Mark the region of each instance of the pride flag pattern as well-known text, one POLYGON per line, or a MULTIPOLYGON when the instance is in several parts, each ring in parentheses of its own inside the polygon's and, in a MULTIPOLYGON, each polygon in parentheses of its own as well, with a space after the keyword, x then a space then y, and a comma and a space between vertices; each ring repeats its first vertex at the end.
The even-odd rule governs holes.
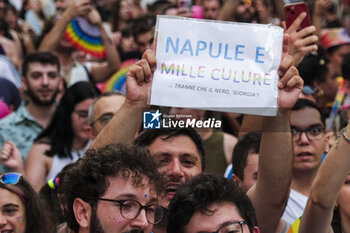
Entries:
POLYGON ((299 228, 301 219, 301 217, 297 219, 289 229, 287 233, 298 233, 299 228))
POLYGON ((100 32, 97 27, 90 24, 86 19, 79 17, 72 20, 68 25, 64 33, 65 39, 69 41, 74 47, 91 55, 100 58, 104 58, 106 55, 102 40, 100 36, 100 32))
POLYGON ((130 59, 123 62, 122 63, 120 67, 116 73, 114 73, 110 79, 103 83, 98 83, 98 87, 102 93, 113 90, 117 90, 120 91, 125 94, 126 92, 126 77, 129 67, 138 61, 138 59, 130 59))

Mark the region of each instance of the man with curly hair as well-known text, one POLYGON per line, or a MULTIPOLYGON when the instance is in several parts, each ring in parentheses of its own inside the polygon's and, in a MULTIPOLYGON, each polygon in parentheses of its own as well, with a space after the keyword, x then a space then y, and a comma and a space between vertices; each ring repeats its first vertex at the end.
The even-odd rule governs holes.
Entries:
POLYGON ((170 204, 168 210, 168 221, 167 232, 172 233, 214 232, 219 233, 233 232, 240 233, 259 233, 254 208, 249 198, 242 189, 235 185, 233 181, 216 175, 203 174, 195 178, 190 182, 180 186, 170 204))
POLYGON ((150 232, 154 224, 159 223, 164 215, 164 209, 158 205, 158 197, 162 191, 163 183, 160 174, 157 172, 158 168, 157 164, 146 150, 135 146, 116 144, 112 144, 101 148, 88 150, 84 159, 76 162, 75 167, 69 170, 65 176, 63 186, 65 201, 67 205, 67 221, 69 228, 78 233, 86 233, 90 232, 97 233, 127 233, 150 232))

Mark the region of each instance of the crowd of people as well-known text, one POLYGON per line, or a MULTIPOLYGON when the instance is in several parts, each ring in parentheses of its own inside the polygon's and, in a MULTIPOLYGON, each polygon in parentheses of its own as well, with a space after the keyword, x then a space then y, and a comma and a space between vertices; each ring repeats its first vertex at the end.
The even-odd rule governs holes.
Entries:
POLYGON ((346 0, 306 0, 310 14, 301 13, 287 29, 283 7, 296 1, 290 0, 157 0, 150 1, 123 0, 0 0, 0 232, 8 233, 113 233, 166 233, 234 232, 241 233, 350 233, 349 183, 350 179, 350 110, 350 2, 346 0), (259 116, 244 114, 148 105, 153 75, 157 66, 154 43, 156 39, 155 24, 157 15, 168 15, 245 23, 273 24, 284 28, 282 58, 278 70, 278 110, 276 116, 259 116), (222 122, 222 128, 176 128, 144 129, 142 123, 144 111, 158 110, 171 116, 182 116, 203 121, 214 117, 222 122), (69 35, 79 22, 81 39, 87 39, 89 31, 98 35, 98 48, 104 50, 97 54, 76 44, 69 35), (124 88, 107 91, 103 87, 125 64, 129 64, 124 88), (311 17, 311 26, 300 27, 306 17, 311 17))

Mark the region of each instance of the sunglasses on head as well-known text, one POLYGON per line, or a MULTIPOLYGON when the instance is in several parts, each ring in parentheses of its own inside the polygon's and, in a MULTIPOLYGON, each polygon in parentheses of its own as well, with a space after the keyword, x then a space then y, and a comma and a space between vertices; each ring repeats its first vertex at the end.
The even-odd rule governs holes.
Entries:
POLYGON ((14 185, 18 183, 20 180, 22 176, 22 174, 18 173, 4 173, 0 175, 0 182, 3 184, 10 184, 14 185))

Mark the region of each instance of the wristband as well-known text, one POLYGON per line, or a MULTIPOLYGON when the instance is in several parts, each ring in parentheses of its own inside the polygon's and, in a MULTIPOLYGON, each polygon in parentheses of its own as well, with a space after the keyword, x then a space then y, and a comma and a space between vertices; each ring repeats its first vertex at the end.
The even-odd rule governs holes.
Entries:
POLYGON ((346 142, 350 143, 350 138, 345 134, 346 130, 347 127, 344 127, 339 133, 336 138, 336 148, 338 148, 339 143, 341 135, 345 140, 346 142))

